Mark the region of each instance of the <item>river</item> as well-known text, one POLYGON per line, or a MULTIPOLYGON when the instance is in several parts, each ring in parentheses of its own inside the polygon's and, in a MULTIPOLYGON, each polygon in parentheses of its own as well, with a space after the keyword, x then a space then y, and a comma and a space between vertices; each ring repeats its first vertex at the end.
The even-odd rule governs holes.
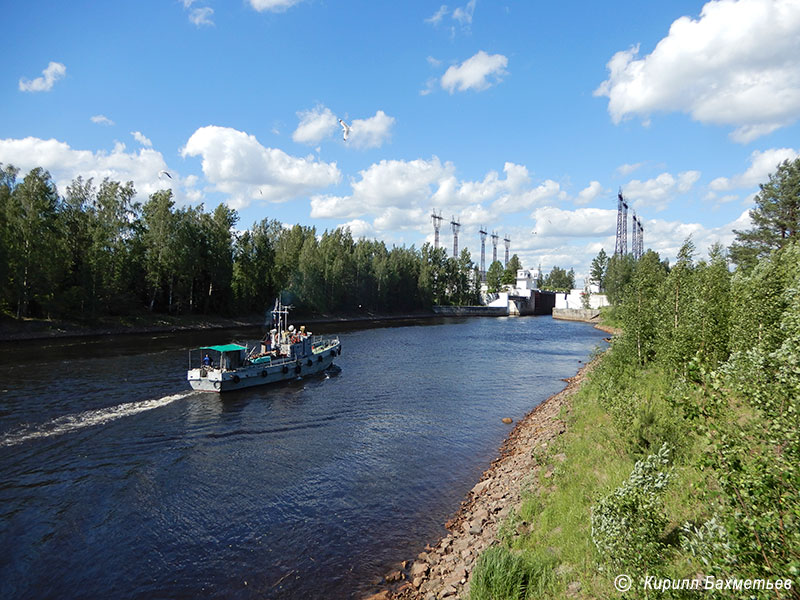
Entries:
POLYGON ((184 380, 190 347, 259 338, 260 330, 251 329, 0 344, 0 597, 7 599, 262 598, 352 598, 364 593, 399 561, 415 555, 445 532, 443 525, 495 456, 510 427, 501 418, 518 419, 562 387, 607 335, 585 324, 540 317, 439 319, 387 323, 374 327, 338 325, 316 326, 313 333, 339 333, 343 349, 337 374, 223 395, 191 391, 184 380))

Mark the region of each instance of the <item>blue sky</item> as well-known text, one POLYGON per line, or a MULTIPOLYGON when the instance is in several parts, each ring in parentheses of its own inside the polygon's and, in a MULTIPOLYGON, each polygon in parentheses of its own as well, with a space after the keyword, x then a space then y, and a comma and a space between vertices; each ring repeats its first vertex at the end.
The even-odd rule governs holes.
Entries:
MULTIPOLYGON (((703 256, 712 242, 731 243, 734 228, 747 228, 753 195, 781 161, 800 155, 800 0, 722 0, 711 2, 455 2, 328 2, 321 0, 144 0, 137 2, 24 2, 5 6, 0 85, 0 161, 27 171, 38 165, 49 169, 63 194, 74 176, 133 181, 142 202, 155 190, 171 186, 179 204, 202 202, 208 210, 225 201, 240 212, 240 229, 264 218, 316 226, 319 232, 345 225, 355 234, 406 246, 434 240, 430 214, 435 209, 462 222, 459 243, 480 260, 479 226, 506 235, 525 266, 574 268, 580 280, 600 248, 613 253, 617 191, 620 186, 645 225, 645 244, 672 261, 682 241, 691 234, 703 256), (353 127, 344 142, 339 117, 353 127)), ((443 225, 441 243, 452 248, 452 232, 443 225)))

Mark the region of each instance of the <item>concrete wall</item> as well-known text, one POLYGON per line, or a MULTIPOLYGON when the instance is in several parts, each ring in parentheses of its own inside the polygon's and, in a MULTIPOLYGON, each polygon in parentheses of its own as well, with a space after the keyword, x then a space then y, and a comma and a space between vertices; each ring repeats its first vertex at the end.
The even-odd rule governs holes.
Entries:
POLYGON ((592 321, 598 319, 600 314, 599 310, 587 309, 576 309, 554 308, 552 312, 553 318, 565 320, 586 321, 592 321))
POLYGON ((501 306, 434 306, 433 311, 437 314, 444 316, 507 316, 509 313, 508 304, 501 306))
MULTIPOLYGON (((556 303, 555 308, 562 309, 583 309, 582 295, 585 291, 582 289, 572 289, 569 294, 561 293, 556 293, 556 303)), ((610 305, 605 294, 599 294, 591 293, 589 305, 593 309, 598 309, 601 307, 610 305)))

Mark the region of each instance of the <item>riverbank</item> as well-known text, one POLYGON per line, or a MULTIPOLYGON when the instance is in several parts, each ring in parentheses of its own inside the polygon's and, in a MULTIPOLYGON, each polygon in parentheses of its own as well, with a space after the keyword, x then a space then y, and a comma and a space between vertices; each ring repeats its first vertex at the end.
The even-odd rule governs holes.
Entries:
MULTIPOLYGON (((257 327, 264 324, 265 315, 257 314, 230 318, 200 315, 187 315, 177 316, 145 314, 136 316, 112 318, 107 317, 90 324, 60 320, 30 319, 16 320, 9 317, 0 318, 0 343, 28 340, 134 334, 166 333, 170 332, 245 327, 257 327)), ((426 312, 391 314, 368 313, 333 315, 317 315, 310 318, 299 314, 293 320, 302 322, 309 325, 334 323, 384 321, 442 317, 434 313, 426 312)))
MULTIPOLYGON (((567 379, 565 388, 536 407, 518 422, 500 448, 499 455, 468 494, 455 516, 444 525, 450 531, 433 546, 429 545, 413 560, 405 561, 386 575, 384 588, 370 596, 368 600, 433 600, 441 598, 466 598, 469 594, 470 577, 482 552, 499 541, 511 515, 519 514, 524 494, 528 494, 540 487, 549 485, 555 470, 567 458, 563 453, 551 454, 548 450, 567 429, 566 419, 571 409, 571 400, 597 361, 583 366, 574 377, 567 379)), ((526 522, 522 521, 519 526, 526 527, 526 522)))

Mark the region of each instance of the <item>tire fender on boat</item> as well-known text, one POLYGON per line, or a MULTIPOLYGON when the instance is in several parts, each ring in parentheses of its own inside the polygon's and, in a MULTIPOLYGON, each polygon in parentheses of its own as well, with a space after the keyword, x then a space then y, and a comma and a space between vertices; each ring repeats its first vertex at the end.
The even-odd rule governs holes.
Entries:
POLYGON ((307 366, 311 366, 313 365, 313 361, 309 358, 307 361, 307 366))
POLYGON ((318 357, 318 362, 322 362, 323 360, 323 356, 320 354, 318 357))
POLYGON ((261 371, 261 377, 267 377, 268 373, 266 369, 265 369, 261 371))
POLYGON ((298 363, 295 368, 295 372, 299 374, 301 371, 301 365, 298 363))
POLYGON ((213 384, 213 386, 215 390, 219 390, 220 388, 220 382, 218 381, 214 381, 213 384))
POLYGON ((234 375, 232 378, 232 381, 236 384, 238 384, 240 382, 240 378, 238 375, 234 375))
POLYGON ((285 374, 289 372, 288 366, 284 365, 282 368, 282 373, 285 374))

